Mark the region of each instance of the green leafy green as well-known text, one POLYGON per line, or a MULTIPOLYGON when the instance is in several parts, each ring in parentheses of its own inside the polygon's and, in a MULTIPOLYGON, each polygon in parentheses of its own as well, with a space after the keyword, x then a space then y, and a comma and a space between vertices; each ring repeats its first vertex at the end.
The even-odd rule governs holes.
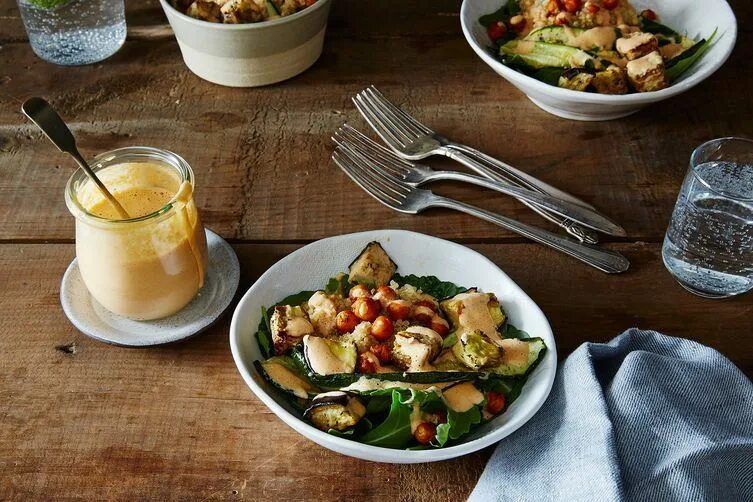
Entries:
POLYGON ((468 289, 447 281, 442 281, 434 276, 420 276, 412 275, 403 276, 399 274, 395 274, 392 279, 401 287, 405 284, 409 284, 434 297, 441 300, 468 291, 468 289))
MULTIPOLYGON (((311 298, 311 296, 317 291, 301 291, 301 292, 290 295, 279 302, 276 303, 275 306, 287 305, 294 306, 299 306, 311 298)), ((270 312, 274 307, 274 306, 270 308, 270 312)))
POLYGON ((542 68, 535 71, 532 76, 538 80, 553 86, 559 86, 559 80, 563 73, 563 68, 558 68, 552 67, 550 68, 542 68))
POLYGON ((256 340, 265 359, 267 359, 274 355, 274 347, 269 324, 269 320, 267 310, 262 306, 261 311, 262 317, 255 336, 256 340))
POLYGON ((450 409, 447 413, 447 422, 437 426, 436 439, 439 446, 444 446, 450 440, 457 439, 471 430, 472 426, 481 422, 482 416, 480 406, 474 406, 466 412, 459 413, 450 409))
POLYGON ((499 21, 508 22, 510 18, 520 13, 520 9, 519 0, 508 0, 507 3, 494 12, 480 17, 479 21, 483 26, 488 27, 492 24, 499 21))
POLYGON ((527 380, 527 377, 490 377, 488 379, 482 380, 478 380, 476 383, 479 387, 485 391, 493 391, 504 394, 506 399, 506 406, 509 406, 514 400, 518 398, 527 380))
POLYGON ((456 332, 452 332, 445 338, 444 339, 442 344, 442 348, 450 348, 456 344, 457 342, 457 336, 456 332))
POLYGON ((641 31, 643 32, 663 35, 674 38, 681 37, 681 35, 674 30, 656 21, 644 18, 641 18, 641 31))
POLYGON ((332 295, 333 294, 337 294, 342 296, 347 297, 351 287, 346 274, 338 274, 340 275, 330 278, 324 290, 326 294, 332 295))
POLYGON ((374 446, 393 448, 405 448, 413 439, 410 417, 412 410, 411 405, 403 404, 401 393, 395 389, 392 393, 392 399, 389 413, 386 419, 381 423, 358 439, 362 442, 374 446))
POLYGON ((695 44, 690 48, 666 63, 666 76, 671 82, 676 80, 691 67, 696 61, 702 57, 709 48, 716 35, 718 30, 715 30, 708 39, 703 39, 695 44))
POLYGON ((28 2, 37 7, 44 9, 51 9, 62 5, 69 2, 69 0, 27 0, 28 2))
POLYGON ((517 328, 513 325, 508 322, 503 327, 501 331, 501 335, 505 338, 510 338, 525 339, 530 338, 530 335, 525 331, 517 328))

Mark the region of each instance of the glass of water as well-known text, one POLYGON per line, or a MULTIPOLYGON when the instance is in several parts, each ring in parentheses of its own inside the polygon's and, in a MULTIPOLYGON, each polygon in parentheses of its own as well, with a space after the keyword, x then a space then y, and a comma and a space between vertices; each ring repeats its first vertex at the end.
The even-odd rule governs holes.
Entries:
POLYGON ((682 286, 691 292, 707 298, 722 298, 737 295, 753 289, 753 141, 739 138, 723 138, 709 141, 698 147, 692 154, 690 166, 682 187, 664 240, 662 252, 664 262, 669 271, 682 286))
POLYGON ((126 27, 124 9, 124 0, 18 0, 19 9, 33 50, 39 57, 49 62, 61 65, 82 65, 98 62, 112 55, 123 45, 126 35, 126 27))

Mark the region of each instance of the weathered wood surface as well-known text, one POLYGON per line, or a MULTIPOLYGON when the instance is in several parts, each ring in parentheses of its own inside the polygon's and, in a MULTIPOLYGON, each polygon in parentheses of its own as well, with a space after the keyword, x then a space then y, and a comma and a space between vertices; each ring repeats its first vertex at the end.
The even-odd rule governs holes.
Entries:
MULTIPOLYGON (((388 227, 412 229, 466 243, 500 265, 543 309, 555 330, 561 359, 585 341, 605 341, 633 325, 701 341, 731 358, 747 375, 753 375, 753 299, 750 295, 727 301, 709 301, 691 296, 674 283, 660 261, 660 242, 693 146, 707 139, 727 135, 753 136, 752 42, 753 3, 732 1, 741 26, 737 49, 718 74, 688 93, 620 121, 592 124, 563 121, 540 111, 479 61, 460 34, 457 0, 339 0, 334 4, 324 55, 314 67, 295 80, 262 89, 226 89, 201 81, 186 69, 156 0, 128 0, 129 40, 117 55, 99 65, 79 68, 56 67, 38 60, 31 52, 13 0, 0 1, 0 367, 0 497, 21 500, 60 497, 127 499, 388 499, 461 500, 472 490, 490 450, 452 461, 420 466, 395 466, 356 461, 318 447, 288 428, 254 397, 237 374, 227 343, 228 318, 197 339, 145 351, 114 348, 85 338, 69 324, 59 306, 59 280, 73 256, 73 224, 61 197, 71 166, 20 116, 20 101, 31 95, 44 95, 69 119, 86 155, 137 143, 179 151, 195 167, 198 183, 197 198, 207 225, 233 241, 242 265, 241 293, 272 263, 311 240, 346 232, 388 227), (634 265, 626 275, 607 276, 487 224, 443 210, 412 218, 388 211, 355 188, 329 161, 331 132, 345 120, 364 128, 348 97, 371 82, 441 132, 500 156, 545 180, 589 200, 625 225, 631 237, 609 245, 625 253, 634 265)), ((444 185, 437 190, 538 225, 541 221, 512 200, 470 188, 444 185)))

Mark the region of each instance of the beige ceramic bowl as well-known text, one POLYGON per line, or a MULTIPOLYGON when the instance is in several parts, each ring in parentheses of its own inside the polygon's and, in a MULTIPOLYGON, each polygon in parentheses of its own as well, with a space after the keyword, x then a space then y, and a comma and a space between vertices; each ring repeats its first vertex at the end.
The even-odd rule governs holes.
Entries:
POLYGON ((272 84, 294 77, 309 68, 321 55, 331 0, 319 0, 312 6, 292 15, 259 23, 239 24, 228 24, 212 23, 187 16, 172 7, 167 0, 160 0, 177 40, 185 62, 191 71, 200 77, 214 83, 236 87, 251 87, 272 84))

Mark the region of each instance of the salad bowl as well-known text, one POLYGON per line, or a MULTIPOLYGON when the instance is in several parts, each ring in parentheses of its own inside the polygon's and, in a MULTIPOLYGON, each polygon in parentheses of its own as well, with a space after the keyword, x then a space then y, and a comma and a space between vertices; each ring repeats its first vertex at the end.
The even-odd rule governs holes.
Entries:
POLYGON ((379 230, 327 238, 310 244, 288 255, 264 273, 242 298, 233 315, 230 330, 230 345, 234 360, 243 379, 255 395, 286 424, 307 438, 324 447, 339 453, 366 460, 393 463, 417 463, 444 460, 471 453, 497 442, 515 431, 535 414, 547 398, 554 380, 557 362, 555 341, 547 319, 532 299, 492 262, 478 253, 458 244, 422 234, 399 230, 379 230), (319 430, 304 420, 288 401, 281 399, 272 387, 254 368, 254 362, 264 359, 262 350, 254 335, 262 317, 262 311, 288 295, 304 290, 318 290, 331 278, 344 271, 355 256, 369 243, 377 240, 397 265, 399 273, 438 277, 443 280, 496 293, 511 322, 534 337, 541 337, 548 348, 540 362, 530 374, 520 395, 504 413, 483 424, 451 446, 418 450, 400 450, 364 444, 319 430))
POLYGON ((722 66, 733 50, 737 35, 737 22, 733 12, 726 0, 709 0, 701 4, 693 0, 636 0, 630 2, 639 12, 645 9, 652 9, 661 16, 661 22, 694 39, 708 38, 715 33, 714 38, 704 55, 677 80, 668 87, 657 91, 620 95, 610 95, 570 90, 545 83, 515 70, 499 61, 489 49, 493 45, 485 28, 478 19, 495 11, 505 4, 505 0, 464 0, 461 9, 461 24, 464 35, 474 52, 497 73, 525 94, 534 103, 547 112, 566 119, 589 121, 611 120, 633 114, 646 106, 678 95, 699 84, 722 66))

